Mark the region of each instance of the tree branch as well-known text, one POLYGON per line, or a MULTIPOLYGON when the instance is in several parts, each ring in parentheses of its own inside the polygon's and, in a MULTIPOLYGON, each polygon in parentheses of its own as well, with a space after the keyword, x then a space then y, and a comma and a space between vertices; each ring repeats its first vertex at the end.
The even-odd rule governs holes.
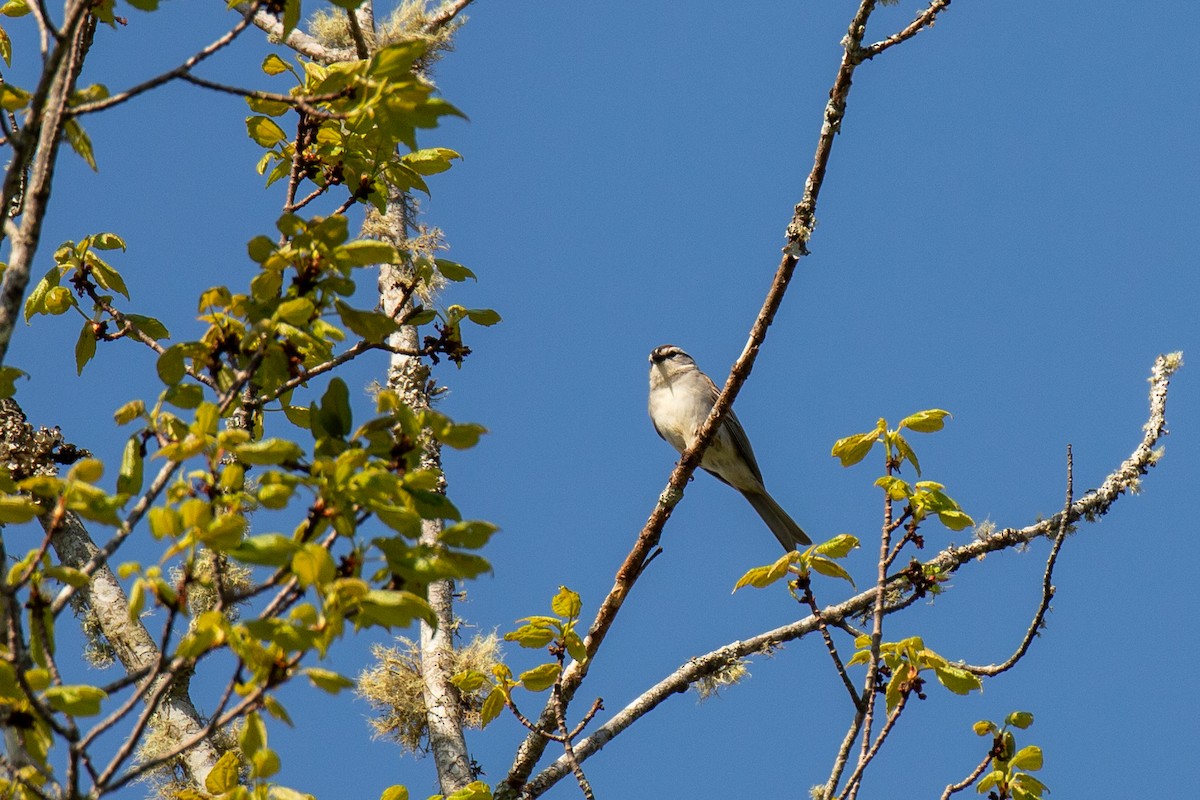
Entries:
MULTIPOLYGON (((100 100, 79 105, 69 110, 72 116, 79 116, 107 109, 120 104, 174 79, 186 77, 188 72, 199 63, 234 41, 237 36, 248 27, 251 21, 251 13, 246 13, 240 21, 229 31, 184 61, 180 66, 152 78, 127 90, 100 100)), ((255 10, 261 5, 261 0, 255 0, 251 8, 255 10)))
POLYGON ((977 675, 990 676, 997 675, 1010 669, 1026 655, 1035 637, 1040 633, 1044 620, 1056 591, 1052 583, 1053 571, 1062 545, 1069 530, 1066 511, 1070 509, 1073 499, 1073 460, 1071 446, 1067 447, 1067 460, 1066 499, 1060 525, 1048 558, 1043 576, 1041 600, 1032 621, 1021 642, 1011 657, 1002 663, 985 666, 976 666, 963 663, 957 665, 977 675))
MULTIPOLYGON (((832 149, 833 138, 841 124, 854 71, 862 59, 855 57, 865 33, 866 21, 874 7, 875 0, 863 0, 848 32, 841 63, 830 94, 812 168, 806 181, 804 193, 788 226, 783 256, 763 304, 751 328, 747 343, 734 365, 706 421, 701 427, 693 444, 682 454, 657 504, 618 571, 612 588, 602 603, 584 641, 588 658, 583 662, 573 662, 563 677, 564 703, 569 703, 593 662, 593 658, 643 569, 649 555, 659 543, 663 528, 721 423, 749 375, 768 330, 781 304, 800 257, 807 254, 807 243, 813 227, 817 202, 832 149)), ((508 775, 498 789, 498 798, 504 799, 519 791, 544 751, 545 740, 530 734, 522 743, 508 775)), ((552 723, 552 710, 549 705, 543 710, 541 726, 552 723)))
MULTIPOLYGON (((305 56, 322 63, 344 62, 358 59, 355 50, 348 48, 333 48, 327 47, 311 36, 297 29, 293 29, 285 38, 283 34, 283 25, 279 19, 267 11, 260 9, 252 13, 251 22, 265 32, 274 40, 305 56)), ((234 7, 243 14, 248 12, 250 4, 243 3, 234 7)))

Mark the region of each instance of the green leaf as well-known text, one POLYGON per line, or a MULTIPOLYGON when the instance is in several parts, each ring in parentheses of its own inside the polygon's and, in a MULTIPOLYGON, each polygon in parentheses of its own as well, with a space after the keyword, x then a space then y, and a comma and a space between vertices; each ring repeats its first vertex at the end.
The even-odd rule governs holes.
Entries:
POLYGON ((459 522, 445 528, 439 536, 439 541, 448 546, 472 549, 478 549, 484 546, 493 534, 499 531, 499 527, 489 522, 472 520, 459 522))
POLYGON ((283 30, 282 35, 284 39, 295 29, 301 17, 301 0, 284 0, 282 19, 283 30))
POLYGON ((940 683, 955 694, 965 695, 972 691, 983 689, 979 677, 963 669, 946 665, 934 669, 940 683))
POLYGON ((402 157, 402 162, 420 175, 428 175, 437 174, 450 169, 452 160, 457 159, 461 160, 462 156, 455 151, 445 148, 431 148, 410 152, 402 157))
POLYGON ((565 646, 569 655, 574 659, 582 663, 587 660, 587 653, 583 641, 575 630, 571 629, 566 632, 564 639, 565 646))
POLYGON ((399 324, 389 315, 374 311, 365 311, 354 308, 339 300, 334 302, 338 315, 345 326, 358 336, 369 342, 376 343, 382 342, 385 338, 399 329, 399 324))
POLYGON ((485 727, 498 716, 501 711, 505 706, 505 697, 503 692, 498 689, 494 689, 485 699, 480 711, 481 717, 481 727, 485 727))
POLYGON ((184 361, 184 354, 180 345, 174 345, 163 352, 159 357, 156 364, 156 368, 158 375, 165 385, 171 386, 179 383, 186 373, 184 361))
POLYGON ((97 282, 102 288, 117 292, 129 300, 129 293, 123 279, 117 271, 93 253, 89 252, 85 255, 85 260, 97 282))
POLYGON ((1040 770, 1043 765, 1043 755, 1040 748, 1034 745, 1030 745, 1022 748, 1014 755, 1010 761, 1010 768, 1014 769, 1036 771, 1040 770))
POLYGON ((0 26, 0 55, 7 66, 11 67, 11 63, 12 47, 10 37, 4 29, 0 26))
POLYGON ((897 429, 908 428, 916 432, 929 433, 941 430, 944 426, 944 419, 952 415, 947 411, 939 409, 933 409, 918 412, 901 420, 897 429))
POLYGON ((247 715, 238 739, 241 750, 244 756, 252 759, 259 750, 266 746, 267 740, 267 734, 265 726, 258 712, 254 711, 247 715))
POLYGON ((854 586, 854 581, 848 572, 839 564, 826 558, 814 555, 809 561, 810 568, 814 571, 825 576, 843 579, 849 582, 854 586))
POLYGON ((1005 719, 1005 724, 1021 729, 1027 729, 1033 724, 1034 718, 1032 713, 1025 711, 1017 711, 1009 714, 1005 719))
POLYGON ((15 367, 9 366, 0 366, 0 398, 6 398, 14 396, 16 392, 15 380, 19 377, 28 377, 27 373, 15 367))
POLYGON ((291 563, 291 570, 302 587, 314 586, 322 586, 332 581, 336 574, 336 568, 332 559, 327 551, 319 545, 311 543, 302 546, 300 550, 293 555, 291 563))
POLYGON ((506 641, 515 641, 522 647, 530 649, 542 649, 555 640, 555 630, 545 626, 528 624, 522 626, 516 630, 506 633, 504 637, 506 641))
POLYGON ((270 148, 287 139, 287 135, 280 126, 269 117, 256 115, 247 118, 246 122, 248 133, 251 139, 264 148, 270 148))
POLYGON ((42 508, 29 498, 18 495, 0 496, 0 523, 9 524, 17 524, 30 521, 42 512, 42 508))
POLYGON ((535 692, 543 691, 554 685, 560 675, 560 666, 556 663, 547 663, 521 673, 519 677, 520 682, 528 691, 535 692))
POLYGON ((855 549, 859 548, 860 542, 858 538, 850 534, 840 534, 814 547, 813 551, 827 557, 836 559, 845 557, 855 549))
POLYGON ((487 784, 482 781, 475 781, 470 784, 446 797, 445 800, 493 800, 493 796, 487 784))
POLYGON ((994 735, 998 730, 995 724, 987 720, 982 720, 975 723, 972 727, 973 731, 979 736, 994 735))
POLYGON ((7 111, 15 112, 23 109, 28 103, 31 97, 30 93, 11 84, 5 83, 0 86, 0 107, 7 111))
POLYGON ((921 476, 921 469, 917 457, 905 437, 898 433, 891 434, 891 440, 897 451, 902 459, 907 460, 912 464, 918 476, 921 476))
POLYGON ((281 302, 275 309, 274 317, 299 327, 308 325, 312 319, 315 309, 313 302, 307 298, 299 297, 281 302))
POLYGON ((226 551, 226 554, 242 562, 267 566, 282 566, 288 563, 301 546, 279 533, 270 533, 244 538, 236 548, 226 551))
POLYGON ((502 321, 500 315, 495 311, 491 309, 467 309, 466 314, 467 318, 476 324, 483 326, 492 326, 502 321))
POLYGON ((948 528, 955 531, 963 530, 974 525, 973 519, 968 515, 963 512, 955 510, 938 512, 939 521, 948 528))
POLYGON ((56 265, 51 267, 30 293, 26 300, 24 307, 24 319, 28 323, 32 316, 39 313, 46 313, 45 304, 46 297, 51 289, 58 286, 61 278, 61 269, 56 265))
POLYGON ((998 785, 1007 778, 1007 774, 1003 771, 997 769, 990 772, 982 778, 976 788, 977 793, 984 794, 994 787, 998 785))
POLYGON ((831 455, 840 459, 842 467, 849 467, 862 461, 879 439, 879 431, 875 430, 846 437, 837 441, 832 448, 831 455))
POLYGON ((44 693, 44 698, 53 709, 74 716, 93 716, 99 714, 101 710, 100 702, 108 696, 106 692, 98 687, 86 685, 66 685, 47 688, 44 693))
POLYGON ((237 458, 248 465, 276 465, 286 462, 299 460, 304 453, 300 445, 292 441, 278 438, 269 438, 256 442, 249 442, 235 446, 232 449, 237 458))
POLYGON ((381 796, 380 800, 409 800, 409 793, 406 787, 402 785, 393 785, 384 790, 381 796))
POLYGON ((127 243, 117 234, 109 232, 104 232, 88 237, 89 245, 95 249, 107 251, 119 249, 123 251, 127 250, 127 243))
POLYGON ((477 280, 475 273, 466 267, 458 263, 445 259, 435 259, 435 264, 440 274, 449 281, 458 282, 464 281, 468 279, 477 280))
POLYGON ((196 384, 186 383, 180 383, 168 388, 162 395, 164 401, 182 409, 196 409, 203 401, 204 392, 202 388, 196 384))
POLYGON ((90 139, 82 125, 75 119, 68 119, 63 128, 64 137, 72 148, 88 165, 94 172, 98 169, 96 164, 93 146, 90 139))
POLYGON ((80 588, 87 586, 90 582, 90 577, 83 571, 75 568, 61 565, 53 565, 45 568, 44 573, 48 577, 53 578, 73 587, 80 588))
POLYGON ((262 69, 264 73, 271 76, 280 74, 286 71, 290 71, 294 72, 293 68, 277 54, 271 54, 266 57, 262 63, 262 69))
POLYGON ((313 685, 330 694, 338 694, 342 689, 355 687, 354 681, 333 671, 313 667, 302 670, 309 678, 313 685))
POLYGON ((96 337, 92 321, 88 320, 84 324, 81 330, 75 346, 75 359, 78 375, 81 375, 84 367, 94 356, 96 351, 96 337))
POLYGON ((134 434, 126 443, 123 453, 116 487, 119 494, 134 495, 140 493, 143 483, 144 458, 140 435, 134 434))
POLYGON ((240 764, 238 754, 232 750, 224 753, 210 771, 205 781, 205 789, 214 794, 223 794, 231 791, 238 786, 240 764))
POLYGON ((463 692, 474 692, 483 687, 486 683, 486 676, 481 671, 471 669, 454 674, 450 679, 454 686, 463 692))
POLYGON ((397 627, 406 627, 419 618, 433 624, 436 619, 431 608, 424 599, 413 593, 405 591, 371 590, 360 603, 360 615, 365 622, 379 625, 386 628, 397 627))
POLYGON ((345 382, 338 378, 333 378, 322 397, 318 415, 318 420, 321 426, 328 435, 341 439, 348 435, 352 429, 352 416, 349 400, 349 392, 345 382))
POLYGON ((163 323, 155 318, 131 313, 125 315, 126 319, 133 323, 141 332, 156 340, 169 339, 170 333, 163 323))
POLYGON ((560 586, 558 592, 551 602, 552 611, 560 617, 572 620, 578 618, 582 608, 580 595, 564 586, 560 586))
POLYGON ((746 586, 752 586, 756 588, 764 588, 789 574, 789 568, 793 561, 793 554, 789 553, 782 557, 772 564, 754 568, 745 573, 736 583, 733 590, 734 592, 746 586))
POLYGON ((397 263, 400 259, 399 253, 393 245, 383 242, 372 240, 357 240, 341 246, 335 249, 335 257, 338 262, 353 267, 364 267, 379 264, 388 264, 397 263))
POLYGON ((892 500, 902 500, 912 495, 912 489, 907 482, 897 477, 891 476, 882 476, 875 481, 875 486, 882 488, 892 500))
POLYGON ((1043 783, 1033 776, 1026 773, 1018 773, 1012 777, 1011 785, 1020 789, 1028 793, 1030 797, 1039 798, 1044 794, 1048 793, 1048 789, 1043 783))

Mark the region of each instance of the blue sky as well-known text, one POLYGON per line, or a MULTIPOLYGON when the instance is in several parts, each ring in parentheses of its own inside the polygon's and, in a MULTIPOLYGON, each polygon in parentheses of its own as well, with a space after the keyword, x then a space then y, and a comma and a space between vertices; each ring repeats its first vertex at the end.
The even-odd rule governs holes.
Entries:
MULTIPOLYGON (((1065 445, 1073 444, 1077 491, 1097 485, 1137 444, 1146 414, 1146 375, 1160 351, 1200 357, 1197 309, 1198 53, 1178 35, 1200 22, 1194 3, 1164 2, 1145 8, 1103 0, 1089 4, 955 2, 934 28, 860 68, 824 187, 814 238, 736 407, 773 494, 816 539, 851 531, 868 543, 846 562, 862 586, 869 580, 880 514, 876 463, 843 470, 828 452, 835 439, 930 406, 955 414, 945 431, 915 441, 927 478, 940 481, 975 519, 1022 527, 1062 506, 1065 445)), ((775 269, 792 205, 800 198, 852 3, 564 3, 479 1, 436 77, 443 94, 470 117, 427 134, 422 144, 455 147, 465 161, 433 181, 427 221, 445 229, 454 257, 481 277, 444 300, 499 309, 505 323, 474 333, 464 369, 440 368, 448 413, 492 430, 478 449, 446 458, 451 493, 465 513, 503 526, 488 552, 496 573, 470 584, 464 617, 485 632, 545 611, 559 583, 580 591, 590 615, 668 478, 675 453, 655 435, 645 412, 647 352, 664 341, 684 346, 718 382, 740 351, 775 269)), ((1021 666, 965 699, 934 687, 910 709, 865 783, 863 797, 933 796, 968 772, 984 751, 970 724, 1025 708, 1037 721, 1020 739, 1045 749, 1044 781, 1058 797, 1184 796, 1200 782, 1190 666, 1198 659, 1195 488, 1200 476, 1200 384, 1188 366, 1173 381, 1166 455, 1138 495, 1068 541, 1059 563, 1050 625, 1021 666)), ((197 290, 250 276, 244 242, 274 225, 281 188, 263 191, 239 100, 174 85, 88 121, 101 172, 67 155, 59 172, 42 262, 60 240, 113 229, 131 244, 119 262, 141 313, 157 313, 180 337, 191 331, 197 290)), ((849 718, 847 699, 815 639, 753 661, 750 680, 703 704, 692 694, 674 697, 584 765, 599 797, 802 796, 825 776, 849 718)), ((794 619, 796 611, 784 592, 728 592, 745 569, 775 559, 778 546, 744 501, 705 474, 697 476, 666 529, 661 555, 637 586, 580 694, 581 705, 600 695, 611 713, 692 656, 794 619)), ((19 394, 33 422, 61 425, 68 438, 114 460, 122 443, 109 412, 128 399, 157 392, 152 361, 132 347, 106 346, 79 381, 70 355, 78 324, 45 319, 18 331, 8 361, 35 373, 19 394)), ((1047 542, 962 568, 948 593, 891 621, 890 639, 919 632, 943 656, 985 664, 1008 656, 1036 606, 1047 542)), ((431 794, 433 766, 368 738, 365 703, 312 703, 295 695, 296 733, 271 729, 286 758, 282 781, 328 798, 373 796, 394 782, 431 794)), ((171 3, 117 31, 99 31, 85 77, 119 89, 174 64, 233 24, 216 3, 171 3)), ((216 79, 282 89, 254 71, 269 48, 254 30, 199 73, 216 79)), ((470 740, 488 781, 502 778, 522 730, 504 717, 470 740)), ((918 6, 908 1, 877 11, 871 40, 904 26, 918 6)), ((335 657, 334 667, 353 674, 365 663, 366 639, 335 657)), ((348 373, 351 386, 365 387, 383 366, 375 361, 348 373)), ((968 537, 929 526, 929 550, 968 537)), ((22 21, 8 21, 21 59, 31 58, 22 21)), ((829 584, 820 596, 832 602, 851 590, 829 584)), ((538 662, 512 648, 514 669, 538 662)), ((580 796, 564 782, 549 797, 580 796)))

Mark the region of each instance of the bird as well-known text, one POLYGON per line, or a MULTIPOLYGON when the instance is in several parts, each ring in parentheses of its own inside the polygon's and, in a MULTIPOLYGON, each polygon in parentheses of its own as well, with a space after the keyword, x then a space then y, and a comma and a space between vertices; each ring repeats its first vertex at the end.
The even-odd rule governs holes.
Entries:
MULTIPOLYGON (((675 345, 666 344, 652 349, 650 359, 648 411, 656 432, 680 453, 693 444, 698 432, 710 413, 719 395, 718 387, 696 364, 692 357, 675 345)), ((700 466, 707 472, 740 492, 759 515, 787 552, 791 552, 812 543, 807 534, 773 498, 767 490, 749 440, 735 413, 730 409, 703 456, 700 466)))

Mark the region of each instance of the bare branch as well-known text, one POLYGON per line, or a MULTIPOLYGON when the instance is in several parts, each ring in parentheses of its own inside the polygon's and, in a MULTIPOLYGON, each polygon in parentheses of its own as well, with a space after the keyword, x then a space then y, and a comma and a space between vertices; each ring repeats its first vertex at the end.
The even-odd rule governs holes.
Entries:
MULTIPOLYGON (((72 116, 78 116, 103 110, 120 104, 174 79, 185 77, 192 68, 221 49, 233 42, 236 37, 250 25, 251 16, 248 12, 232 29, 184 61, 180 66, 152 78, 127 90, 100 100, 77 106, 69 110, 72 116)), ((261 4, 260 0, 255 0, 251 7, 256 10, 261 4)))
POLYGON ((424 32, 430 34, 436 32, 451 22, 474 1, 472 0, 449 0, 442 5, 431 19, 424 25, 424 32))
MULTIPOLYGON (((259 9, 253 13, 251 21, 273 39, 301 54, 319 62, 325 63, 344 62, 358 59, 354 49, 344 48, 331 48, 324 45, 315 38, 295 28, 285 38, 282 22, 269 12, 259 9)), ((240 4, 234 8, 244 13, 249 10, 251 4, 240 4)))
POLYGON ((927 8, 920 13, 907 27, 887 38, 861 49, 860 54, 863 59, 870 59, 890 48, 917 35, 921 30, 933 26, 937 15, 947 8, 953 0, 933 0, 927 8))
POLYGON ((986 666, 977 666, 961 663, 957 665, 977 675, 994 676, 1010 669, 1026 655, 1034 639, 1041 631, 1044 620, 1056 591, 1052 583, 1053 572, 1059 552, 1069 530, 1067 522, 1068 512, 1073 501, 1073 460, 1071 446, 1067 446, 1067 456, 1066 500, 1057 535, 1047 560, 1042 583, 1042 596, 1034 617, 1021 642, 1012 656, 1003 663, 986 666))
POLYGON ((942 794, 939 800, 948 800, 952 795, 973 785, 992 762, 992 755, 989 753, 966 778, 959 783, 948 785, 942 794))

